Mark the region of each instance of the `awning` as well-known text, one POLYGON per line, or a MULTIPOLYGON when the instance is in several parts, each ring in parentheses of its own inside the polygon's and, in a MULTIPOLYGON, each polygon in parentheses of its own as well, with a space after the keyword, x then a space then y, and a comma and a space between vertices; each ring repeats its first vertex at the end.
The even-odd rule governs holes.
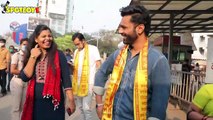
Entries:
POLYGON ((171 25, 170 27, 171 20, 172 18, 173 24, 172 23, 173 29, 173 33, 183 33, 187 32, 196 33, 213 33, 213 0, 132 0, 130 4, 140 4, 142 5, 150 11, 152 19, 151 25, 151 29, 150 33, 169 33, 170 31, 171 25))

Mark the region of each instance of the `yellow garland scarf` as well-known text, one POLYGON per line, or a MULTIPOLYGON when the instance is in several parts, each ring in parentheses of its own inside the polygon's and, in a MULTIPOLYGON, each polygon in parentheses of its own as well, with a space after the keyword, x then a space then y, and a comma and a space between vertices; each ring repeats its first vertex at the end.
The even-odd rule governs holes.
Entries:
POLYGON ((89 55, 88 44, 85 44, 84 51, 84 58, 83 65, 80 83, 80 85, 78 88, 78 70, 79 54, 79 50, 77 50, 76 56, 74 62, 73 78, 72 81, 72 88, 74 95, 80 96, 82 97, 87 95, 88 94, 88 90, 89 84, 88 86, 89 72, 89 55))
MULTIPOLYGON (((148 52, 148 39, 145 43, 143 48, 140 52, 137 66, 136 71, 134 83, 134 120, 146 120, 147 108, 147 93, 148 89, 147 85, 148 81, 148 74, 147 69, 148 64, 147 60, 148 52)), ((111 79, 106 93, 106 97, 103 109, 103 113, 102 120, 112 120, 113 107, 114 101, 114 97, 120 84, 120 83, 124 69, 126 63, 128 46, 125 46, 121 51, 117 57, 115 62, 113 70, 111 79)))

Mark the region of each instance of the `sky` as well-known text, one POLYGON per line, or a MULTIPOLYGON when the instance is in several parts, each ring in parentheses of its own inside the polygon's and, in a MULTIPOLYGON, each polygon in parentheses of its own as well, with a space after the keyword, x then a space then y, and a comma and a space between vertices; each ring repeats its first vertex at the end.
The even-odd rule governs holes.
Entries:
MULTIPOLYGON (((74 4, 73 23, 73 30, 77 30, 81 32, 88 33, 96 32, 101 29, 114 30, 117 28, 119 23, 121 19, 119 10, 120 8, 128 5, 130 1, 131 0, 74 0, 74 4)), ((12 32, 9 27, 10 23, 14 21, 16 21, 20 24, 22 24, 27 23, 29 15, 34 17, 37 15, 35 14, 3 14, 1 13, 2 9, 1 7, 0 10, 0 35, 2 35, 8 32, 12 32)), ((37 0, 27 0, 9 0, 10 2, 10 6, 35 6, 35 8, 37 4, 37 0)), ((7 0, 0 0, 0 4, 5 3, 6 3, 7 0)))
POLYGON ((120 8, 128 5, 130 1, 131 0, 75 0, 74 3, 75 7, 74 8, 73 29, 77 29, 82 31, 83 32, 92 32, 97 31, 100 29, 104 29, 115 30, 118 26, 119 23, 121 19, 119 10, 120 8), (82 5, 82 1, 84 1, 83 3, 82 5))

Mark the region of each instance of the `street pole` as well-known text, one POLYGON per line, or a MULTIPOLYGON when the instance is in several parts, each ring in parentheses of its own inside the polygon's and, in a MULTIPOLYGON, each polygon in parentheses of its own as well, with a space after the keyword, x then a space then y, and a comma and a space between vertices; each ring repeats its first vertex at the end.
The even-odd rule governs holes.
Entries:
POLYGON ((98 42, 99 40, 97 38, 97 49, 98 47, 98 42))

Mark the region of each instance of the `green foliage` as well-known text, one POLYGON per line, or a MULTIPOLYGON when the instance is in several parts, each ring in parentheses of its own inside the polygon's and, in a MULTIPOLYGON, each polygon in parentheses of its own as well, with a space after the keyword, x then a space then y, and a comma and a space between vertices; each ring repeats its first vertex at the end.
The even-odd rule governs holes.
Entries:
POLYGON ((99 41, 99 46, 98 46, 100 54, 107 53, 107 55, 108 55, 115 51, 117 48, 118 41, 114 41, 110 39, 104 39, 99 41))
POLYGON ((100 54, 107 53, 107 55, 109 55, 117 49, 118 49, 117 44, 118 46, 119 41, 121 41, 121 39, 120 35, 114 33, 116 32, 112 30, 111 31, 107 30, 101 30, 97 33, 93 33, 93 36, 96 36, 96 38, 92 38, 95 40, 89 41, 89 43, 94 45, 98 47, 100 53, 100 54), (98 43, 98 46, 97 45, 98 43))
POLYGON ((162 35, 163 34, 156 33, 154 35, 153 33, 150 37, 149 35, 149 38, 148 38, 151 44, 154 44, 154 41, 162 35))
POLYGON ((121 41, 121 36, 115 33, 116 32, 112 30, 110 31, 104 30, 100 30, 99 33, 101 41, 100 39, 99 44, 99 50, 101 54, 106 53, 108 54, 106 55, 109 55, 113 52, 119 48, 117 47, 119 42, 121 41))
POLYGON ((72 50, 74 50, 74 45, 71 39, 72 37, 72 35, 66 35, 68 34, 64 35, 65 36, 55 38, 55 41, 58 46, 58 50, 59 49, 63 51, 65 51, 65 49, 70 48, 72 50))
POLYGON ((86 33, 83 34, 85 38, 85 40, 90 40, 94 38, 90 35, 86 33))
MULTIPOLYGON (((111 54, 113 52, 117 49, 117 44, 118 46, 119 41, 121 41, 121 39, 119 35, 115 34, 115 32, 113 31, 101 30, 97 33, 95 33, 91 35, 84 33, 84 36, 86 40, 90 44, 97 46, 99 50, 100 54, 107 53, 107 55, 111 54), (97 45, 98 43, 98 47, 97 45)), ((68 33, 62 36, 57 36, 55 39, 56 44, 57 44, 59 49, 63 51, 65 51, 65 49, 69 48, 74 51, 77 48, 74 45, 72 40, 71 39, 74 32, 70 32, 72 33, 68 33)))

